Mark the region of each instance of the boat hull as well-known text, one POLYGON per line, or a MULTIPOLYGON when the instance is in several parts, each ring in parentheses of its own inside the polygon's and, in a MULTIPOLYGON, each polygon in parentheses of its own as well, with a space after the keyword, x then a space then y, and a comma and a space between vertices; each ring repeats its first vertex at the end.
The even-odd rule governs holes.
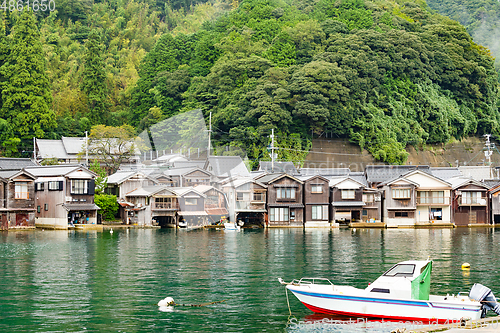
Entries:
POLYGON ((371 318, 401 321, 421 322, 425 324, 434 323, 438 324, 458 322, 462 319, 470 319, 475 320, 480 319, 481 313, 481 307, 479 303, 474 304, 469 301, 451 301, 441 302, 397 299, 362 296, 354 296, 337 293, 330 293, 323 291, 317 292, 313 291, 311 287, 297 286, 290 285, 286 287, 308 308, 313 312, 320 313, 353 317, 360 318, 371 318))

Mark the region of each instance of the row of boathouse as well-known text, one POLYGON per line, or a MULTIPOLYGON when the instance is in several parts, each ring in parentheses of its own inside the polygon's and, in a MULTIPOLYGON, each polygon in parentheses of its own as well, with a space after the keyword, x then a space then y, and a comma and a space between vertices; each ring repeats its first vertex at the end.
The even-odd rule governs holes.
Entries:
MULTIPOLYGON (((145 165, 138 168, 119 171, 107 177, 106 193, 116 195, 120 207, 119 214, 120 223, 125 225, 173 227, 200 227, 216 225, 226 220, 242 224, 246 227, 333 227, 354 223, 377 224, 389 227, 464 226, 494 225, 500 223, 500 180, 490 179, 493 171, 488 167, 433 168, 428 166, 399 166, 377 165, 367 166, 364 172, 351 172, 348 168, 298 170, 290 163, 261 162, 259 170, 250 173, 239 156, 210 157, 203 161, 182 161, 159 165, 145 165)), ((22 159, 0 159, 0 218, 2 229, 29 227, 64 229, 80 224, 98 224, 99 208, 94 202, 95 182, 97 175, 82 165, 39 166, 22 159)))

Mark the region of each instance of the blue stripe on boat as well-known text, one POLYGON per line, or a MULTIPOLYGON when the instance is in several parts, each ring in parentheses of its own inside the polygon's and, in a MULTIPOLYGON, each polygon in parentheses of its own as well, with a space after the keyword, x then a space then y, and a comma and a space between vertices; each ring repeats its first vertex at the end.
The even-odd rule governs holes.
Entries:
POLYGON ((359 302, 365 302, 386 304, 401 305, 409 306, 426 307, 433 307, 446 309, 457 310, 473 311, 474 312, 479 311, 479 309, 469 309, 462 307, 445 307, 426 302, 418 301, 407 301, 403 300, 385 299, 373 298, 339 295, 325 294, 308 292, 295 290, 291 290, 292 292, 308 296, 322 298, 343 300, 359 302))

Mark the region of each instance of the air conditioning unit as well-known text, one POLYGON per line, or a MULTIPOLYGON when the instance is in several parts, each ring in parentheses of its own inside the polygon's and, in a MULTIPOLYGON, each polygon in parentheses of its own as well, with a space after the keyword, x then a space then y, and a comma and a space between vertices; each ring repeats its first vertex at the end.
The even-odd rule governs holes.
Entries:
POLYGON ((67 197, 66 196, 65 201, 70 202, 72 201, 72 197, 67 197))

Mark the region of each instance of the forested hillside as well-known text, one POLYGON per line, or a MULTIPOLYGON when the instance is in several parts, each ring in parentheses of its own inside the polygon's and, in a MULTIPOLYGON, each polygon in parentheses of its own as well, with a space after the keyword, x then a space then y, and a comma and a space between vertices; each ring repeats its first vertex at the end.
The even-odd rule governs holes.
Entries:
POLYGON ((496 0, 427 0, 427 4, 432 8, 464 25, 469 33, 474 39, 475 42, 489 48, 496 59, 495 63, 498 72, 500 72, 500 1, 496 0))
MULTIPOLYGON (((430 11, 424 1, 313 0, 287 1, 252 0, 228 3, 210 3, 147 1, 85 1, 67 0, 54 12, 34 18, 29 14, 4 16, 5 32, 0 42, 2 69, 2 106, 0 113, 0 138, 6 155, 26 150, 22 142, 16 146, 16 139, 30 140, 33 136, 49 138, 77 135, 97 124, 118 125, 125 123, 135 126, 138 131, 178 113, 200 108, 206 116, 212 111, 215 144, 241 147, 253 159, 265 157, 271 129, 275 129, 279 146, 302 150, 308 149, 311 133, 327 132, 339 137, 347 137, 372 153, 376 159, 390 163, 405 163, 407 145, 420 146, 483 133, 499 134, 498 78, 490 51, 474 42, 463 26, 450 19, 430 11), (44 57, 47 71, 39 79, 46 83, 29 82, 35 87, 50 87, 51 95, 43 94, 43 103, 30 103, 31 113, 9 101, 9 94, 15 94, 15 83, 23 79, 10 77, 23 72, 6 69, 18 63, 41 64, 44 57), (17 45, 24 45, 22 30, 24 25, 34 28, 30 35, 39 40, 37 48, 26 52, 12 52, 17 45), (31 114, 43 114, 46 119, 35 123, 31 114), (44 104, 50 109, 41 113, 37 106, 44 104), (80 5, 79 10, 70 11, 71 3, 80 5)), ((11 97, 16 101, 23 100, 20 96, 11 97)))

